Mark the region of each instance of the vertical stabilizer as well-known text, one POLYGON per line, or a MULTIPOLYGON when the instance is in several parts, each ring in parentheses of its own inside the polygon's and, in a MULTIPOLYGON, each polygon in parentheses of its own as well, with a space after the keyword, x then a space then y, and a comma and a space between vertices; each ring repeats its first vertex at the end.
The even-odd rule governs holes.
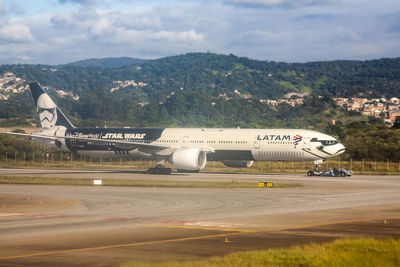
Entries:
POLYGON ((43 131, 54 131, 55 136, 60 129, 60 128, 64 129, 75 128, 72 124, 66 117, 40 85, 38 82, 29 84, 32 95, 36 106, 38 111, 41 124, 43 131))

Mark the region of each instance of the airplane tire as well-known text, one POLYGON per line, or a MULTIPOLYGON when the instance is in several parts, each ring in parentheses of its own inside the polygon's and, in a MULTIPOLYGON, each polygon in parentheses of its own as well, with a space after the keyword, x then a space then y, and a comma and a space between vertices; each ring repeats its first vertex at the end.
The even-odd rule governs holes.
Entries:
POLYGON ((171 168, 167 168, 163 167, 164 168, 156 167, 152 167, 154 168, 149 168, 148 173, 153 174, 170 174, 172 172, 171 168))
POLYGON ((188 170, 178 169, 177 172, 180 173, 198 173, 201 171, 199 170, 188 170))
POLYGON ((165 168, 161 170, 160 174, 171 174, 171 171, 173 171, 169 168, 165 168))

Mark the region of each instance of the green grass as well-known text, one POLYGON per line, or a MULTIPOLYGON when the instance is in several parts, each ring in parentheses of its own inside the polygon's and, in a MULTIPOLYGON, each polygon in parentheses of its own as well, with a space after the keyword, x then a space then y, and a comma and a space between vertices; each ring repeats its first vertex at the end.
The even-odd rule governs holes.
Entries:
POLYGON ((285 249, 271 249, 263 251, 240 252, 234 253, 221 257, 214 257, 209 259, 197 261, 169 262, 154 263, 150 262, 131 262, 121 265, 123 267, 151 267, 160 266, 173 267, 188 266, 192 267, 209 266, 227 267, 238 266, 339 266, 400 266, 400 240, 394 239, 377 240, 373 239, 356 239, 354 240, 338 240, 333 242, 320 245, 316 244, 312 244, 285 249))
MULTIPOLYGON (((102 186, 121 186, 144 187, 159 187, 182 188, 258 188, 258 183, 242 182, 207 182, 185 181, 168 181, 146 180, 103 179, 102 180, 102 186)), ((93 179, 87 178, 63 178, 41 177, 24 177, 4 176, 0 176, 0 184, 32 184, 65 185, 93 185, 93 179)), ((277 188, 300 187, 300 184, 273 184, 272 188, 277 188)))
MULTIPOLYGON (((148 161, 110 160, 108 159, 96 160, 83 157, 81 161, 78 157, 73 160, 66 160, 65 155, 61 162, 59 152, 52 154, 49 160, 44 160, 37 155, 35 157, 35 162, 31 159, 23 161, 18 155, 17 160, 9 158, 8 161, 0 157, 0 167, 7 168, 15 167, 28 168, 45 168, 92 169, 116 169, 137 170, 144 171, 157 164, 153 161, 148 161), (51 159, 54 155, 54 160, 51 159)), ((240 168, 226 167, 220 162, 208 161, 206 167, 200 172, 239 173, 284 173, 289 174, 291 173, 306 174, 308 170, 315 168, 313 162, 297 162, 267 161, 255 162, 251 168, 240 168)), ((375 175, 400 175, 400 162, 381 161, 376 162, 372 161, 356 161, 340 160, 336 158, 328 161, 321 165, 321 169, 329 169, 333 167, 338 166, 353 170, 354 174, 375 175)), ((175 169, 173 165, 166 163, 166 166, 175 169)))
POLYGON ((276 83, 285 88, 292 90, 292 91, 299 92, 299 90, 296 86, 291 83, 287 81, 277 81, 276 83))
POLYGON ((303 85, 301 87, 301 92, 304 93, 312 93, 312 91, 313 91, 311 87, 303 85))

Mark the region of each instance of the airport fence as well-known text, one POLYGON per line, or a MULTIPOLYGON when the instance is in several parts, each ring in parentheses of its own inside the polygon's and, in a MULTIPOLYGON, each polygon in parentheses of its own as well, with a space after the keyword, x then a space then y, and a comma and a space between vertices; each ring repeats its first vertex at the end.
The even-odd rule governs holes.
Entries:
MULTIPOLYGON (((156 165, 156 162, 147 160, 137 160, 118 158, 97 158, 86 156, 81 156, 66 152, 50 152, 42 153, 32 152, 28 153, 24 152, 4 152, 0 154, 0 167, 34 167, 57 168, 85 168, 92 169, 100 168, 107 169, 107 168, 120 169, 145 170, 156 165)), ((226 167, 220 162, 208 162, 204 171, 219 172, 227 172, 231 171, 238 172, 271 173, 305 173, 309 170, 314 168, 314 162, 269 161, 261 161, 255 162, 251 168, 238 168, 226 167)), ((321 165, 321 169, 329 169, 335 167, 341 167, 353 170, 354 174, 385 174, 400 175, 400 161, 396 162, 389 160, 382 161, 374 160, 363 160, 359 161, 347 160, 341 160, 341 158, 336 158, 327 161, 321 165)), ((166 166, 174 167, 166 162, 166 166)))

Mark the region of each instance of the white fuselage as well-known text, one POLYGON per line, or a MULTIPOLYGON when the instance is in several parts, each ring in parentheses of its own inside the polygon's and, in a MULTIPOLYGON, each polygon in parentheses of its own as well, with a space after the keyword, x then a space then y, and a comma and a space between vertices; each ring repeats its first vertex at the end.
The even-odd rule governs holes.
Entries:
MULTIPOLYGON (((134 137, 136 142, 142 140, 149 144, 153 144, 169 147, 151 155, 147 155, 141 151, 132 150, 127 153, 117 153, 106 146, 94 148, 90 148, 90 144, 75 142, 67 146, 71 150, 83 155, 93 156, 118 157, 156 157, 160 158, 169 156, 172 150, 190 148, 197 148, 215 151, 207 154, 208 159, 221 161, 226 160, 254 160, 258 161, 267 160, 310 161, 324 160, 328 158, 336 156, 344 152, 344 146, 331 136, 317 132, 308 130, 286 129, 223 129, 179 128, 169 128, 161 129, 161 134, 156 138, 149 138, 139 130, 134 128, 109 129, 105 128, 103 133, 102 129, 96 128, 94 130, 98 138, 105 140, 109 140, 130 141, 130 137, 134 137)), ((85 132, 82 136, 88 136, 89 131, 87 127, 85 132)), ((73 135, 77 137, 81 136, 78 130, 73 135)))

